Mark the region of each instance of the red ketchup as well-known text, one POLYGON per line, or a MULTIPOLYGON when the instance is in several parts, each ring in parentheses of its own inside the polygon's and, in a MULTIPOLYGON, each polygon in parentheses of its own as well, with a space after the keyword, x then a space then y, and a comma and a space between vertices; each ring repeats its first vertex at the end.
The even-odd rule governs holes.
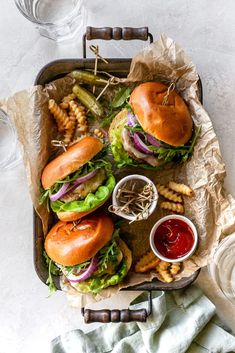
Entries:
POLYGON ((193 232, 188 224, 181 220, 177 219, 170 219, 161 223, 156 230, 154 237, 154 243, 156 248, 160 254, 167 258, 172 259, 176 259, 180 258, 184 256, 192 249, 194 242, 194 237, 193 232))

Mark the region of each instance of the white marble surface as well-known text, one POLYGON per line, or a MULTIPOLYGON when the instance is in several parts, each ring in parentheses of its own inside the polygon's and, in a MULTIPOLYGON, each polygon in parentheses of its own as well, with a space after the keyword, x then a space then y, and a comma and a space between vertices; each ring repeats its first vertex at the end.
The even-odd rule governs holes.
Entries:
MULTIPOLYGON (((86 0, 87 13, 86 24, 96 26, 132 26, 137 27, 147 25, 156 39, 162 31, 177 41, 192 58, 198 68, 204 86, 204 104, 211 117, 218 135, 227 170, 226 187, 235 197, 235 182, 233 175, 235 168, 234 140, 235 128, 235 101, 234 97, 235 87, 235 68, 234 64, 235 48, 235 2, 231 0, 224 2, 217 0, 171 0, 165 1, 117 0, 113 1, 97 0, 86 0)), ((33 246, 32 207, 26 183, 24 168, 20 163, 15 169, 0 173, 0 255, 1 261, 0 284, 0 316, 1 320, 0 339, 0 353, 7 353, 49 352, 49 341, 61 333, 74 328, 92 329, 94 325, 84 327, 79 310, 67 307, 64 295, 58 291, 52 298, 47 298, 47 288, 38 279, 33 267, 33 246)), ((58 44, 40 36, 35 28, 15 8, 13 1, 1 0, 0 21, 0 66, 1 70, 0 91, 0 98, 10 95, 16 91, 28 87, 33 84, 36 75, 40 68, 51 60, 61 58, 82 56, 81 35, 83 31, 71 42, 58 44)), ((131 43, 115 42, 105 42, 100 45, 103 55, 109 57, 132 57, 144 44, 135 41, 131 43)), ((128 296, 125 292, 111 301, 107 305, 122 307, 127 306, 128 296)), ((107 304, 101 303, 100 308, 107 304)))

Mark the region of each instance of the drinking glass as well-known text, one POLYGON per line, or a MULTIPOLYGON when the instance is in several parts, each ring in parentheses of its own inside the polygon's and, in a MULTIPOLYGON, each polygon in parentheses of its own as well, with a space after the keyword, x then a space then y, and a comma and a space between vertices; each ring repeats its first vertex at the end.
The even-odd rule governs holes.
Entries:
POLYGON ((216 250, 210 263, 208 267, 210 273, 212 277, 222 291, 229 300, 235 305, 235 232, 230 235, 224 238, 220 243, 216 250))
POLYGON ((85 14, 85 10, 83 4, 83 0, 15 0, 15 3, 20 12, 30 21, 34 23, 39 30, 40 34, 48 38, 56 41, 60 41, 71 38, 83 27, 85 14))

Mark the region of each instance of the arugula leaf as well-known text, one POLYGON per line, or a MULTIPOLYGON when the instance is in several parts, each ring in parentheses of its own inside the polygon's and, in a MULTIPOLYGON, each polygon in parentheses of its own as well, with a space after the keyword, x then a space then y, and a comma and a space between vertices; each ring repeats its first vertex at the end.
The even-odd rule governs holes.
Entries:
POLYGON ((72 266, 61 266, 61 269, 62 271, 65 275, 66 276, 70 275, 71 273, 75 274, 80 272, 81 270, 85 270, 90 264, 91 260, 87 261, 86 261, 80 264, 72 266))
POLYGON ((130 87, 122 87, 117 93, 111 103, 111 107, 114 108, 119 108, 123 106, 127 99, 130 95, 131 91, 130 87))
POLYGON ((131 132, 133 134, 136 132, 142 132, 144 135, 145 133, 142 127, 140 126, 142 125, 137 124, 136 125, 132 127, 128 125, 125 125, 125 128, 131 132))
POLYGON ((48 277, 46 283, 48 286, 49 290, 49 294, 52 295, 55 291, 56 293, 57 289, 54 283, 51 272, 52 260, 50 260, 48 268, 48 277))
POLYGON ((41 196, 39 200, 39 205, 42 205, 45 201, 46 203, 47 211, 50 212, 50 203, 49 201, 50 189, 46 190, 45 191, 42 187, 41 190, 41 196))
POLYGON ((187 145, 177 146, 179 147, 173 147, 164 143, 163 142, 161 147, 157 147, 152 145, 148 146, 157 156, 158 159, 162 159, 166 161, 167 162, 173 161, 184 162, 192 155, 195 144, 200 132, 201 127, 196 127, 194 130, 192 137, 188 143, 187 145))
POLYGON ((105 119, 104 118, 100 125, 102 128, 108 126, 106 125, 110 125, 112 121, 117 114, 118 112, 117 110, 113 111, 111 110, 109 114, 107 115, 105 119))
POLYGON ((49 196, 49 190, 42 190, 41 196, 39 202, 39 204, 43 204, 47 199, 49 196))
POLYGON ((98 264, 99 268, 99 271, 102 272, 107 268, 108 264, 109 263, 116 264, 117 262, 117 256, 119 252, 119 249, 117 244, 115 240, 119 235, 119 229, 116 229, 110 242, 99 251, 99 260, 98 264))
POLYGON ((110 104, 108 108, 109 112, 105 119, 104 118, 100 125, 102 127, 109 125, 110 125, 115 116, 118 114, 121 109, 125 107, 130 111, 132 111, 131 107, 129 104, 128 99, 130 95, 131 91, 131 88, 129 87, 122 87, 117 93, 110 104))
POLYGON ((50 295, 57 291, 57 289, 54 283, 53 279, 52 274, 57 276, 61 274, 61 271, 56 265, 48 256, 44 250, 43 255, 44 256, 48 269, 48 277, 46 283, 47 284, 49 289, 49 293, 50 295))
POLYGON ((48 268, 50 262, 51 262, 50 271, 53 275, 57 275, 56 276, 60 274, 61 272, 60 270, 54 262, 50 259, 45 251, 43 253, 44 258, 46 262, 48 268))
POLYGON ((119 219, 115 222, 115 228, 120 228, 126 221, 127 220, 121 218, 119 219))
POLYGON ((126 100, 125 108, 129 111, 128 112, 132 113, 134 116, 135 114, 130 104, 129 105, 129 101, 126 100))
POLYGON ((111 164, 100 157, 105 157, 107 154, 107 147, 103 153, 103 155, 101 154, 97 155, 95 160, 95 158, 94 158, 76 171, 77 172, 72 173, 66 177, 62 180, 57 181, 52 187, 51 189, 51 193, 57 192, 61 187, 61 183, 62 184, 75 181, 78 178, 87 174, 96 169, 104 167, 109 169, 111 168, 111 164))

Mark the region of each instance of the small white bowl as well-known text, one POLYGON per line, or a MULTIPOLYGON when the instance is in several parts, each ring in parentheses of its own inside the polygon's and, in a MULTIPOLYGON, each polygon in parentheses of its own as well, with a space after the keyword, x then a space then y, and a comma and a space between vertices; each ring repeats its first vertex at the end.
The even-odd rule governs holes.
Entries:
MULTIPOLYGON (((132 175, 130 175, 123 178, 117 183, 113 191, 112 198, 112 205, 115 207, 120 206, 117 201, 117 200, 116 196, 119 189, 124 184, 130 180, 134 181, 135 180, 141 180, 145 182, 146 184, 150 184, 152 186, 154 194, 154 199, 149 209, 149 216, 153 213, 156 208, 158 200, 158 194, 157 189, 154 183, 148 178, 142 175, 134 174, 132 175)), ((132 221, 136 218, 134 216, 129 214, 129 215, 123 212, 120 212, 118 215, 128 220, 132 221)))
POLYGON ((192 256, 196 249, 198 244, 198 234, 195 226, 187 217, 179 215, 169 215, 162 218, 158 221, 156 222, 151 231, 150 236, 150 245, 152 250, 157 257, 162 260, 168 262, 180 262, 184 261, 190 257, 192 256), (181 220, 187 224, 191 229, 194 237, 194 242, 192 247, 190 251, 185 255, 179 258, 173 259, 171 259, 167 258, 160 253, 157 249, 154 243, 154 236, 157 229, 163 222, 168 220, 171 219, 177 219, 181 220))

